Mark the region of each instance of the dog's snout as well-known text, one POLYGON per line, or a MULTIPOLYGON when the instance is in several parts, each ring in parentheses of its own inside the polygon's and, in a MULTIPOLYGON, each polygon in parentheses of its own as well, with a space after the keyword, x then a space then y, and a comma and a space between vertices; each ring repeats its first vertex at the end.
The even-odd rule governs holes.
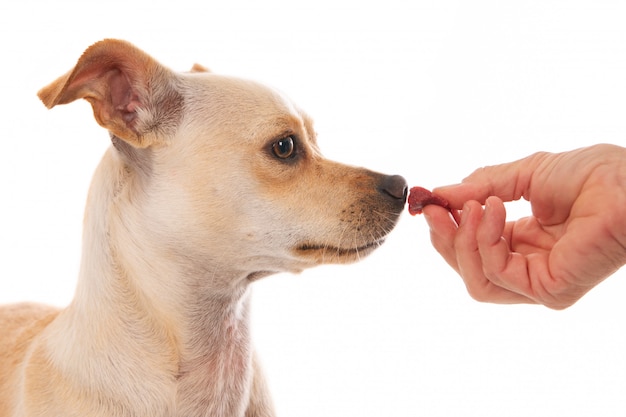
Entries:
POLYGON ((406 200, 408 191, 408 185, 406 181, 402 176, 398 175, 393 175, 384 177, 380 184, 380 190, 384 193, 395 199, 400 201, 404 204, 406 200))

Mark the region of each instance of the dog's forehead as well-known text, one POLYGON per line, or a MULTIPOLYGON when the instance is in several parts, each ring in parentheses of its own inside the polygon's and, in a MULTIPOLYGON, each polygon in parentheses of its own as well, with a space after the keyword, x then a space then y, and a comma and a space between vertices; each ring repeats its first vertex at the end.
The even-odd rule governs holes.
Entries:
POLYGON ((187 108, 185 113, 188 117, 187 122, 197 131, 213 137, 220 135, 246 137, 252 140, 302 132, 313 142, 315 136, 311 119, 284 93, 261 83, 251 80, 208 73, 186 74, 187 79, 185 83, 187 108))
POLYGON ((191 92, 191 97, 195 103, 205 106, 215 106, 226 109, 235 108, 239 111, 277 112, 300 117, 302 113, 288 96, 278 90, 258 82, 241 78, 219 75, 211 73, 193 74, 193 86, 191 92), (204 103, 197 103, 201 99, 204 103))

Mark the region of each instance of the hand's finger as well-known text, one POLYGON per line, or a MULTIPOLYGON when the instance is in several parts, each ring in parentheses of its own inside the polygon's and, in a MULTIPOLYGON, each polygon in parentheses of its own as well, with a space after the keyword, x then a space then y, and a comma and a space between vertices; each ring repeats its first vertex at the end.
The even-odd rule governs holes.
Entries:
POLYGON ((502 287, 489 280, 484 271, 484 263, 477 238, 477 233, 481 224, 483 216, 483 210, 479 203, 474 201, 469 201, 465 206, 462 219, 457 234, 455 241, 456 258, 460 274, 465 282, 468 292, 474 299, 481 301, 499 303, 533 303, 533 301, 526 297, 502 287))
POLYGON ((454 247, 454 240, 457 230, 457 223, 452 217, 449 211, 437 205, 426 205, 423 210, 423 214, 429 226, 431 242, 433 246, 444 259, 457 273, 459 272, 456 260, 456 255, 454 247))
MULTIPOLYGON (((514 251, 509 242, 513 238, 511 229, 506 233, 505 220, 506 215, 503 203, 496 197, 490 197, 487 201, 483 218, 477 230, 477 239, 479 251, 483 262, 483 268, 485 275, 491 282, 500 287, 522 296, 534 302, 558 309, 571 305, 579 296, 564 296, 562 291, 570 292, 574 288, 569 284, 560 281, 551 276, 549 269, 549 249, 552 245, 551 236, 533 233, 534 239, 532 251, 524 254, 514 251), (504 232, 508 239, 503 237, 504 232)), ((531 218, 517 222, 517 228, 522 229, 529 227, 536 229, 537 226, 530 226, 530 222, 534 222, 531 218)), ((521 230, 517 233, 525 233, 521 230)))
POLYGON ((496 197, 489 197, 486 202, 484 213, 483 217, 477 229, 477 243, 482 261, 485 277, 498 286, 532 299, 532 293, 529 289, 529 272, 526 259, 522 254, 513 252, 509 242, 503 236, 505 227, 506 213, 505 208, 501 200, 496 197))

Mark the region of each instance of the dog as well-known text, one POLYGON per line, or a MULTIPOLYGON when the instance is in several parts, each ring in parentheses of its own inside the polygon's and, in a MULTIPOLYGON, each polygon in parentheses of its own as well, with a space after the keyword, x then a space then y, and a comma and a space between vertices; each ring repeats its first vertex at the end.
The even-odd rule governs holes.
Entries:
POLYGON ((326 160, 319 151, 311 119, 283 94, 253 81, 218 75, 197 64, 188 72, 174 72, 126 41, 107 39, 90 46, 71 70, 37 93, 48 109, 83 98, 91 104, 96 121, 110 132, 111 143, 95 172, 86 203, 81 263, 75 297, 64 310, 28 303, 0 307, 0 417, 199 417, 270 417, 276 414, 249 338, 250 283, 277 272, 297 272, 325 263, 348 263, 362 259, 378 247, 394 227, 406 203, 407 183, 401 176, 390 176, 326 160))

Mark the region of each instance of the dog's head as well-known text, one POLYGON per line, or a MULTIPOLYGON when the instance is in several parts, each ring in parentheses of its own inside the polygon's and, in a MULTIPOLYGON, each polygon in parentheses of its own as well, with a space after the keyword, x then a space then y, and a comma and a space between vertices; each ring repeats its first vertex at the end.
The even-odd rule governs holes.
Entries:
POLYGON ((206 268, 230 269, 250 278, 281 271, 297 271, 322 263, 344 263, 357 260, 372 252, 392 229, 404 207, 407 187, 403 177, 385 175, 323 159, 318 147, 311 119, 282 94, 254 82, 217 75, 197 66, 187 73, 175 73, 124 41, 106 40, 91 46, 82 56, 74 69, 40 91, 39 96, 48 108, 83 98, 91 102, 96 120, 111 133, 116 156, 126 180, 116 187, 129 189, 115 192, 117 204, 133 204, 125 213, 118 207, 119 216, 128 216, 128 223, 162 247, 163 256, 185 259, 189 262, 205 262, 206 268))

